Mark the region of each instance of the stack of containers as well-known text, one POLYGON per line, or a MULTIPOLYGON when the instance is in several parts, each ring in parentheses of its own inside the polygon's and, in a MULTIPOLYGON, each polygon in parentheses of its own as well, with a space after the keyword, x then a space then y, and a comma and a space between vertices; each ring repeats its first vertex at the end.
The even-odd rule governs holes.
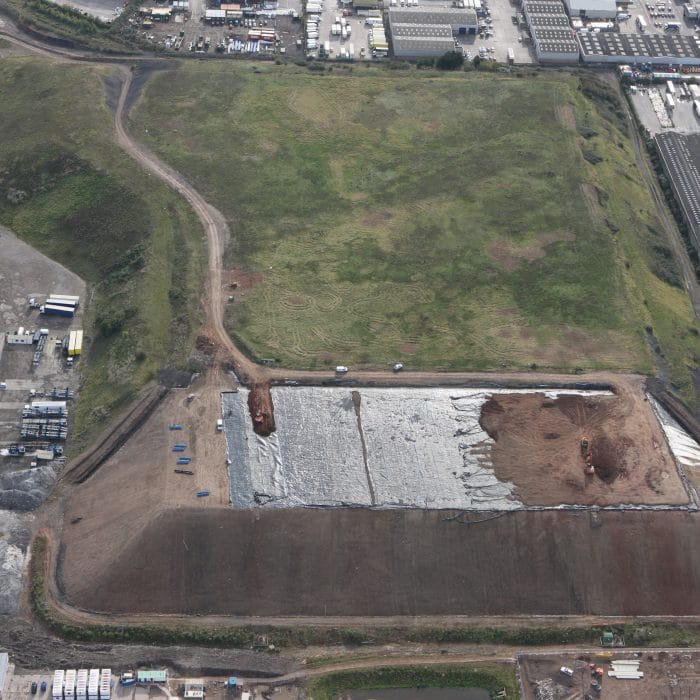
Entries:
POLYGON ((63 689, 65 677, 65 672, 62 670, 55 670, 54 675, 52 690, 52 700, 62 700, 63 696, 63 689))
POLYGON ((89 671, 88 682, 88 700, 98 700, 99 696, 99 669, 92 669, 89 671))
POLYGON ((103 668, 100 672, 99 689, 99 693, 101 700, 109 700, 111 693, 111 669, 107 668, 103 668))
POLYGON ((64 690, 64 696, 65 700, 75 700, 76 682, 77 671, 74 669, 69 669, 65 671, 64 690))
POLYGON ((77 673, 76 686, 76 700, 87 700, 88 669, 79 669, 77 673))

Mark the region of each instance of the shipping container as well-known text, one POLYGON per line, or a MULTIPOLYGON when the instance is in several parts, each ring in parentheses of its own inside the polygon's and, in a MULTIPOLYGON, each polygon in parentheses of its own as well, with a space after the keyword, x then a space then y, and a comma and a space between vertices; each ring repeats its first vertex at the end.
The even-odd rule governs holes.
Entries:
POLYGON ((40 313, 48 315, 54 315, 68 317, 73 317, 75 312, 73 308, 64 306, 56 305, 45 304, 40 307, 40 313))
POLYGON ((52 690, 52 696, 53 700, 62 700, 63 696, 63 691, 65 676, 65 670, 55 670, 54 675, 52 690))

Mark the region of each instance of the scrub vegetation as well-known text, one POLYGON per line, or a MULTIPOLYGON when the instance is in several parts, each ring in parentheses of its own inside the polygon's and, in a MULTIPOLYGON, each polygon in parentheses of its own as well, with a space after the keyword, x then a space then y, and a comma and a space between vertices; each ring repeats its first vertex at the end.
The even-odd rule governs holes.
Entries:
POLYGON ((49 0, 0 0, 0 8, 18 22, 22 27, 56 40, 64 45, 94 49, 109 53, 125 53, 139 49, 141 45, 132 26, 127 20, 132 11, 131 7, 124 10, 119 17, 110 22, 106 22, 66 5, 61 5, 49 0))
MULTIPOLYGON (((138 390, 162 368, 184 366, 192 345, 193 324, 197 322, 198 299, 203 259, 202 231, 185 202, 142 170, 115 144, 112 117, 106 105, 101 79, 112 73, 110 68, 56 65, 37 60, 15 59, 0 63, 0 93, 13 98, 0 101, 0 121, 8 138, 0 140, 0 221, 46 255, 65 265, 89 283, 89 297, 86 301, 86 333, 92 339, 82 365, 81 396, 73 429, 72 449, 79 450, 110 415, 134 397, 138 390)), ((41 281, 37 279, 37 293, 41 292, 41 281)))
POLYGON ((318 76, 296 66, 188 64, 154 77, 133 114, 134 124, 158 153, 188 177, 229 219, 233 236, 227 260, 243 283, 228 311, 229 328, 249 353, 294 367, 375 366, 398 360, 415 367, 450 369, 516 368, 654 370, 654 360, 647 346, 645 327, 652 327, 677 386, 690 392, 688 371, 700 349, 696 323, 634 159, 622 111, 613 90, 588 74, 550 71, 524 76, 379 70, 368 66, 318 76))

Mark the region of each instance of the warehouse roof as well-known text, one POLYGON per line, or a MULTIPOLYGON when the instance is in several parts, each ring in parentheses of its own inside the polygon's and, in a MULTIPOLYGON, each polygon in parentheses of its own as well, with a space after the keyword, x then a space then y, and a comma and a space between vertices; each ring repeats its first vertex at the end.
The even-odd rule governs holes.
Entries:
POLYGON ((537 0, 531 1, 527 0, 522 4, 526 12, 531 15, 559 15, 564 14, 566 17, 566 12, 563 3, 559 0, 537 0))
POLYGON ((475 10, 468 8, 448 8, 412 7, 410 8, 391 8, 389 11, 389 19, 391 24, 398 23, 424 24, 442 24, 468 26, 477 26, 477 16, 475 10))
POLYGON ((573 13, 578 14, 582 11, 588 14, 594 14, 599 11, 602 11, 606 13, 616 14, 617 10, 617 5, 616 0, 565 0, 567 5, 573 13))
POLYGON ((578 33, 578 38, 584 56, 592 57, 599 56, 614 56, 636 58, 641 60, 665 57, 670 58, 691 58, 700 59, 700 40, 694 37, 678 34, 651 35, 641 34, 620 34, 612 32, 601 32, 597 33, 578 33))
POLYGON ((409 54, 415 52, 416 55, 429 52, 447 52, 455 49, 455 40, 451 37, 434 37, 430 38, 422 37, 413 37, 401 36, 393 40, 394 53, 409 54))
POLYGON ((398 37, 447 37, 452 38, 452 28, 448 25, 423 24, 401 23, 396 23, 391 25, 391 29, 394 40, 398 37))
POLYGON ((570 28, 570 22, 568 16, 562 13, 561 14, 557 13, 558 14, 540 15, 542 14, 530 15, 529 13, 528 18, 532 27, 553 28, 561 27, 562 28, 570 28))

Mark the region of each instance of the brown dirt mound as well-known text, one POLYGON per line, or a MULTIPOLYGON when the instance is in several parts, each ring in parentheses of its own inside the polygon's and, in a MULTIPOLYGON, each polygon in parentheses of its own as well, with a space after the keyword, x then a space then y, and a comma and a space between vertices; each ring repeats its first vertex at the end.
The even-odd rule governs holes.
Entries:
POLYGON ((253 422, 253 428, 257 435, 268 436, 275 431, 274 410, 269 383, 257 383, 250 386, 248 398, 248 406, 250 415, 253 422))
POLYGON ((480 423, 495 443, 491 449, 491 458, 497 478, 516 484, 516 497, 530 505, 586 504, 613 505, 622 503, 683 504, 689 500, 658 422, 641 394, 587 397, 571 395, 550 399, 541 394, 503 394, 494 396, 482 406, 480 423), (587 475, 585 458, 581 449, 581 441, 584 437, 590 440, 594 475, 587 475))
POLYGON ((450 512, 414 510, 314 509, 276 509, 182 508, 153 513, 146 528, 124 538, 124 520, 97 529, 101 503, 96 499, 92 508, 83 508, 85 519, 64 531, 63 580, 68 601, 87 609, 118 612, 259 615, 425 615, 432 614, 501 615, 512 614, 695 615, 700 613, 700 515, 675 512, 518 512, 468 524, 469 518, 450 512))

